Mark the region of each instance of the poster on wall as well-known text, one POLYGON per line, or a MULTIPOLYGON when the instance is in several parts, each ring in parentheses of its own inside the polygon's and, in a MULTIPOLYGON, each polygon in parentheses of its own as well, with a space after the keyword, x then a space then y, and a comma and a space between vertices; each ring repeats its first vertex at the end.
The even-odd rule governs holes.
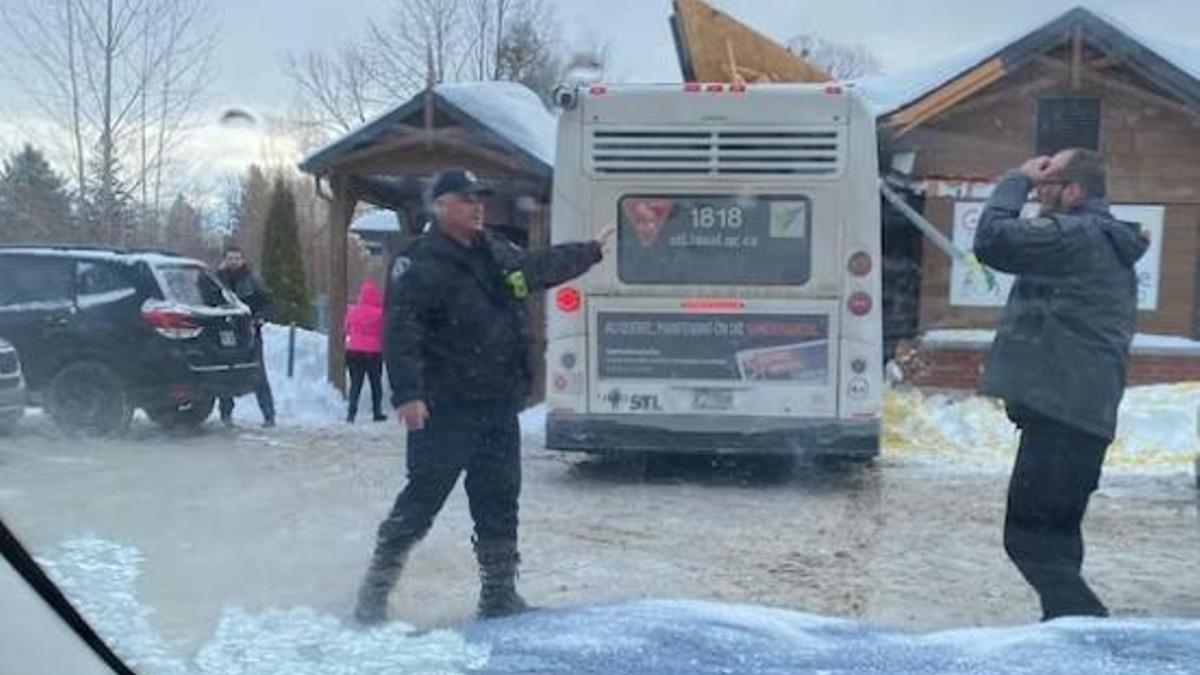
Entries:
MULTIPOLYGON (((1141 223, 1150 233, 1151 246, 1135 266, 1138 280, 1138 310, 1157 310, 1164 213, 1164 207, 1160 205, 1121 204, 1110 207, 1115 218, 1125 221, 1141 223)), ((951 268, 949 296, 951 306, 980 307, 999 307, 1005 304, 1013 282, 1013 276, 997 272, 986 274, 982 270, 955 259, 951 268)), ((955 203, 952 238, 956 246, 965 251, 971 251, 977 225, 985 203, 981 201, 959 201, 955 203)), ((1037 215, 1038 203, 1031 202, 1026 204, 1022 212, 1023 218, 1037 215)))

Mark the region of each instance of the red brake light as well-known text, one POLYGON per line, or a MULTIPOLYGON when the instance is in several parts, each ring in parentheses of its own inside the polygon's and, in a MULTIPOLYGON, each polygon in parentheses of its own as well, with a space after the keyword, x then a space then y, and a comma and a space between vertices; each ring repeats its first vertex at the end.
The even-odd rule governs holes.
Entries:
POLYGON ((865 292, 859 291, 852 294, 849 298, 847 304, 848 309, 853 315, 861 317, 869 313, 874 305, 871 296, 865 292))
POLYGON ((684 92, 699 92, 702 88, 700 84, 695 82, 689 82, 684 84, 684 92))
POLYGON ((582 295, 578 290, 572 287, 563 287, 558 290, 555 295, 555 300, 557 308, 562 311, 568 313, 572 313, 577 311, 581 308, 582 302, 582 295))
POLYGON ((196 324, 190 320, 190 318, 183 314, 178 312, 162 309, 143 310, 142 316, 150 325, 156 328, 197 328, 196 324))
POLYGON ((743 93, 747 91, 747 86, 743 83, 734 83, 729 85, 729 91, 732 93, 743 93))
POLYGON ((843 89, 841 85, 835 83, 826 85, 825 89, 825 93, 835 95, 843 93, 843 89))
POLYGON ((743 300, 736 298, 690 298, 682 301, 682 308, 687 312, 717 312, 726 311, 739 312, 745 309, 745 304, 743 300))
POLYGON ((869 254, 863 251, 859 251, 852 255, 848 261, 847 266, 847 270, 853 275, 859 277, 867 276, 872 271, 872 260, 869 254))
POLYGON ((602 85, 592 85, 589 89, 589 94, 593 96, 597 96, 605 94, 607 90, 606 86, 602 85))
POLYGON ((720 83, 711 83, 707 85, 706 90, 710 92, 718 93, 724 91, 724 85, 720 83))
POLYGON ((195 323, 189 316, 176 310, 163 308, 148 308, 142 310, 142 317, 158 334, 169 339, 191 339, 197 337, 203 332, 203 328, 195 323))

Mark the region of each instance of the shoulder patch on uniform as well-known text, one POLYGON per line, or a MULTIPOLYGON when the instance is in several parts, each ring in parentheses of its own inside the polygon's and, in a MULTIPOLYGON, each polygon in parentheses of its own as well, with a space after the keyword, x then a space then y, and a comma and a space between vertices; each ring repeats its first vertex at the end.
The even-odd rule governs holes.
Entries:
POLYGON ((392 265, 390 275, 392 281, 397 281, 412 267, 412 259, 406 256, 397 256, 392 265))
POLYGON ((1047 216, 1041 216, 1033 218, 1026 221, 1029 226, 1037 228, 1044 228, 1056 226, 1057 222, 1054 218, 1047 216))

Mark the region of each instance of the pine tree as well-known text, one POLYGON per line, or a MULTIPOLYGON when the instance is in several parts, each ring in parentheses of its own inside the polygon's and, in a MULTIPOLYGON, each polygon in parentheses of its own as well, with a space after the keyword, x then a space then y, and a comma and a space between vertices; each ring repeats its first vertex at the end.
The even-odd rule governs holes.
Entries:
POLYGON ((90 166, 90 171, 81 201, 81 210, 85 226, 94 242, 117 246, 136 245, 137 231, 137 211, 134 200, 123 179, 123 166, 116 156, 109 157, 107 170, 103 153, 98 151, 90 166))
POLYGON ((41 152, 28 145, 5 161, 0 176, 0 243, 69 243, 74 235, 69 196, 65 187, 65 180, 55 173, 41 152))
POLYGON ((274 301, 274 320, 280 323, 294 323, 307 327, 311 325, 310 299, 308 295, 303 262, 300 249, 294 195, 281 177, 276 179, 265 225, 262 270, 264 281, 272 293, 274 301))

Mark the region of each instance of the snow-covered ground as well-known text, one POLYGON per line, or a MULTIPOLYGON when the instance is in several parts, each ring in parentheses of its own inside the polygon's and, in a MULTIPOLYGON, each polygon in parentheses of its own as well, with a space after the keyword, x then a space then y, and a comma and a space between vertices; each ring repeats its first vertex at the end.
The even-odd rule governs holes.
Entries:
MULTIPOLYGON (((886 457, 985 467, 1011 464, 1017 441, 1017 432, 1006 416, 1002 403, 993 399, 967 394, 929 393, 913 390, 889 390, 885 402, 883 452, 886 457)), ((1200 409, 1200 383, 1134 387, 1127 390, 1119 411, 1117 435, 1106 456, 1106 468, 1125 471, 1173 472, 1189 470, 1200 448, 1197 414, 1200 409)))
POLYGON ((1005 557, 1000 539, 1006 477, 1017 439, 999 404, 981 397, 899 389, 888 393, 883 458, 873 466, 832 474, 801 466, 794 474, 745 476, 726 467, 682 462, 644 474, 620 464, 543 451, 544 407, 524 411, 525 471, 522 505, 523 590, 530 600, 551 610, 497 622, 469 622, 476 591, 466 499, 458 489, 413 557, 391 604, 398 621, 376 630, 358 630, 345 621, 378 522, 403 484, 404 433, 395 423, 345 425, 342 397, 325 382, 324 336, 298 330, 296 378, 285 378, 287 329, 268 326, 266 354, 280 410, 280 429, 260 432, 252 396, 238 402, 242 429, 229 431, 212 422, 193 437, 170 436, 139 418, 128 437, 82 442, 59 435, 45 415, 32 415, 0 447, 0 512, 105 637, 144 674, 493 673, 1192 673, 1200 659, 1200 579, 1194 573, 1200 544, 1195 487, 1179 477, 1195 452, 1200 383, 1130 389, 1122 407, 1119 435, 1084 527, 1089 549, 1084 572, 1118 618, 1103 622, 1071 620, 1036 626, 1037 601, 1005 557))
POLYGON ((649 600, 558 609, 423 633, 400 621, 365 631, 307 607, 250 611, 240 607, 226 607, 211 638, 190 659, 178 655, 148 620, 152 612, 138 599, 137 584, 142 558, 138 550, 91 537, 67 541, 47 553, 40 561, 98 631, 134 670, 145 675, 320 675, 448 673, 658 674, 757 673, 1050 673, 1102 675, 1130 673, 1191 674, 1200 660, 1200 621, 1066 619, 1042 625, 961 629, 924 634, 899 633, 856 622, 768 607, 707 602, 649 600))
MULTIPOLYGON (((275 402, 278 424, 292 426, 317 427, 336 423, 345 417, 346 407, 341 395, 327 380, 327 339, 324 334, 297 328, 293 377, 289 378, 287 374, 289 343, 289 327, 268 323, 263 329, 264 359, 275 402)), ((262 421, 253 393, 236 399, 234 419, 237 424, 256 425, 262 421)), ((364 399, 369 395, 369 387, 365 386, 364 399)))

